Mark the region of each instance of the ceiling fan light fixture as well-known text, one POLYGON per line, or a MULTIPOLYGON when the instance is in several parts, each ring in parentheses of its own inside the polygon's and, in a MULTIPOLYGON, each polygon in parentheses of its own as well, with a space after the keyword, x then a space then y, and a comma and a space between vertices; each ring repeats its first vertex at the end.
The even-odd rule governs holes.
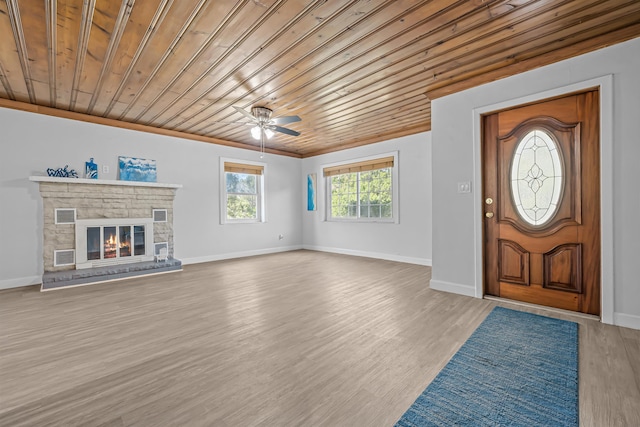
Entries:
MULTIPOLYGON (((256 140, 260 140, 261 138, 261 127, 259 126, 255 126, 251 128, 251 133, 252 137, 256 140)), ((267 139, 269 139, 273 137, 275 133, 270 129, 266 128, 265 127, 264 132, 264 133, 267 139)))
POLYGON ((251 128, 251 134, 254 139, 259 140, 261 139, 261 133, 259 125, 251 128))

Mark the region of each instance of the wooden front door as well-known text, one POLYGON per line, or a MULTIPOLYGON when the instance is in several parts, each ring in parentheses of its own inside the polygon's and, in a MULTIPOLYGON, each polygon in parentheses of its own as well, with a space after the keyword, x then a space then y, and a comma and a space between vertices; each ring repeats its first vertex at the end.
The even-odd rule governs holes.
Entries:
POLYGON ((483 117, 483 203, 484 225, 484 294, 596 315, 600 315, 600 218, 599 101, 597 90, 506 110, 483 117))

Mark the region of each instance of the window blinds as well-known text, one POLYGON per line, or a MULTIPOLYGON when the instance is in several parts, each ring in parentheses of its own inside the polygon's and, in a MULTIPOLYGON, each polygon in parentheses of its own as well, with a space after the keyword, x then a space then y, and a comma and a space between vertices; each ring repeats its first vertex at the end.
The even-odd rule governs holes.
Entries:
POLYGON ((239 163, 225 162, 224 165, 224 171, 226 172, 246 174, 263 175, 264 167, 260 165, 255 165, 243 164, 239 163))
POLYGON ((394 166, 394 157, 392 156, 387 157, 352 163, 323 168, 323 176, 325 177, 349 173, 368 171, 386 168, 394 166))

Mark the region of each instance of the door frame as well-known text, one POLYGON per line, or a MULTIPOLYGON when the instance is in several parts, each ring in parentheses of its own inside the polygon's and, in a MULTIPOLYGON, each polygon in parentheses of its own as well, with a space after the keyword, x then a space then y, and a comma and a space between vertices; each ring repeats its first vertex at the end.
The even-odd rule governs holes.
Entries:
POLYGON ((474 168, 473 175, 475 183, 474 198, 474 244, 475 266, 475 297, 484 298, 483 280, 484 276, 483 264, 483 225, 481 144, 482 140, 482 115, 509 108, 591 89, 599 89, 600 109, 600 175, 601 219, 601 322, 608 324, 614 324, 613 221, 613 74, 604 76, 496 103, 473 109, 473 144, 474 168))

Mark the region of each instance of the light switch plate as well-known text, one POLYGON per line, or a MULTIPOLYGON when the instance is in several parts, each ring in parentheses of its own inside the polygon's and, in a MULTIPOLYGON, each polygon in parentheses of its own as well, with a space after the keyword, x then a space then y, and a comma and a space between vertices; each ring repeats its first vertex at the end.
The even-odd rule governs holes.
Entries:
POLYGON ((471 191, 471 182, 469 181, 465 181, 467 182, 458 182, 457 187, 458 190, 456 191, 459 193, 470 193, 471 191))

